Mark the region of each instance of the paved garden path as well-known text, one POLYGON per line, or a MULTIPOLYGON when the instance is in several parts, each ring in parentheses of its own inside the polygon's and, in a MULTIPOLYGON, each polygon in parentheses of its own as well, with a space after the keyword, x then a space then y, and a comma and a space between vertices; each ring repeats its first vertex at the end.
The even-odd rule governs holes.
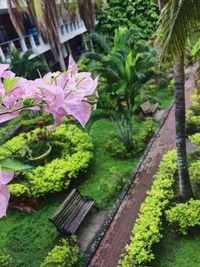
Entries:
MULTIPOLYGON (((162 157, 167 151, 175 147, 175 118, 174 106, 173 106, 158 135, 151 147, 136 175, 134 181, 131 186, 108 229, 105 234, 96 251, 88 267, 117 267, 117 263, 120 257, 124 250, 125 245, 130 241, 131 230, 138 215, 138 212, 141 204, 144 200, 146 195, 147 190, 149 190, 151 186, 153 178, 162 157)), ((189 100, 195 85, 192 73, 186 83, 186 105, 189 106, 189 100)))

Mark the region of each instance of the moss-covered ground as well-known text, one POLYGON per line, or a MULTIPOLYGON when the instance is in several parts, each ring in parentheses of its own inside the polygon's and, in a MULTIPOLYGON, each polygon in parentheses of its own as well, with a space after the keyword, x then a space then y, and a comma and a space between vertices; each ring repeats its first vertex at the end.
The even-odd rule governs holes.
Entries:
POLYGON ((200 233, 191 233, 191 234, 184 237, 179 237, 175 236, 169 232, 170 231, 166 229, 165 234, 163 239, 159 244, 159 248, 157 248, 157 253, 156 260, 152 263, 151 267, 199 267, 200 265, 200 255, 199 251, 200 245, 200 233))

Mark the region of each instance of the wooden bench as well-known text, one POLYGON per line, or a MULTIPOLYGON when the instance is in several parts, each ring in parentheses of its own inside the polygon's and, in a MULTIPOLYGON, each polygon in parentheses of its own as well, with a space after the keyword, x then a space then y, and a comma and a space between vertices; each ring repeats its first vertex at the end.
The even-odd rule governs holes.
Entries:
POLYGON ((94 201, 81 196, 79 192, 75 189, 74 188, 71 192, 60 206, 53 216, 49 219, 56 227, 59 232, 63 234, 69 235, 75 233, 81 223, 92 207, 94 203, 94 201))
POLYGON ((145 101, 147 102, 142 103, 140 106, 141 109, 145 116, 146 115, 151 115, 155 113, 156 109, 157 109, 159 104, 157 103, 152 103, 149 101, 145 101))

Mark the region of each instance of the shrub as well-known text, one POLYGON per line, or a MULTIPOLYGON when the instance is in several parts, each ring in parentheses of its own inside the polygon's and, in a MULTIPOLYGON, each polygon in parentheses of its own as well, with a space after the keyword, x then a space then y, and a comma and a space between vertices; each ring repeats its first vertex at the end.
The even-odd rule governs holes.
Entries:
MULTIPOLYGON (((73 125, 63 124, 57 128, 55 132, 52 133, 51 138, 52 152, 47 159, 47 163, 38 166, 29 172, 23 173, 23 175, 28 181, 30 185, 30 194, 33 196, 41 196, 47 193, 57 192, 63 189, 68 187, 72 178, 76 178, 81 171, 85 171, 89 165, 91 159, 93 155, 92 151, 93 147, 89 135, 78 128, 77 126, 73 125)), ((15 156, 19 157, 23 157, 24 152, 24 148, 31 137, 30 133, 26 133, 26 138, 24 138, 24 133, 22 133, 8 141, 2 146, 0 146, 0 159, 15 156)), ((41 130, 38 128, 34 130, 35 133, 41 130)))
POLYGON ((189 136, 189 140, 195 145, 197 146, 197 150, 200 151, 200 133, 196 133, 196 134, 189 136))
POLYGON ((200 187, 200 161, 199 160, 192 162, 190 165, 189 169, 190 177, 194 191, 196 192, 194 193, 199 193, 200 187))
POLYGON ((129 157, 130 155, 130 153, 128 153, 126 148, 125 146, 120 139, 114 136, 115 137, 111 137, 108 141, 106 145, 106 148, 110 153, 112 157, 117 158, 124 159, 129 157))
MULTIPOLYGON (((119 26, 130 26, 134 24, 141 29, 145 37, 148 38, 154 34, 157 27, 158 15, 158 8, 154 0, 149 0, 145 1, 141 0, 134 1, 130 0, 111 0, 113 1, 108 1, 108 5, 104 9, 99 11, 97 15, 98 25, 98 32, 103 32, 101 33, 112 35, 115 29, 119 28, 119 26)), ((137 38, 139 38, 142 36, 138 35, 137 38)))
MULTIPOLYGON (((123 159, 130 157, 133 153, 136 154, 144 150, 151 136, 154 134, 155 130, 155 124, 152 118, 146 118, 144 122, 143 123, 142 128, 139 132, 139 134, 135 135, 133 133, 132 139, 132 143, 126 146, 119 137, 120 136, 111 136, 111 137, 108 141, 106 147, 109 152, 110 152, 111 156, 118 158, 123 159)), ((127 131, 125 131, 125 135, 127 131)))
POLYGON ((191 98, 192 109, 196 115, 197 114, 200 115, 200 88, 198 88, 195 90, 195 94, 192 95, 191 98))
POLYGON ((191 109, 187 109, 186 112, 186 129, 188 134, 192 134, 200 131, 200 115, 195 115, 193 111, 191 109))
POLYGON ((146 118, 146 119, 143 123, 143 129, 139 132, 140 133, 136 136, 133 135, 133 141, 134 153, 138 153, 145 149, 146 146, 151 136, 154 134, 155 130, 155 124, 152 118, 146 118))
POLYGON ((80 266, 80 262, 83 260, 83 256, 78 247, 76 243, 76 239, 73 235, 71 238, 66 239, 62 239, 59 244, 54 247, 48 254, 44 261, 40 266, 41 267, 49 267, 53 266, 58 267, 76 267, 80 266))
POLYGON ((10 255, 7 254, 5 250, 0 248, 0 266, 3 267, 14 267, 14 262, 10 255))
POLYGON ((200 226, 200 200, 191 200, 186 203, 181 203, 176 205, 176 206, 165 212, 167 221, 171 224, 175 225, 182 234, 185 235, 187 234, 189 228, 192 227, 196 226, 200 226))
POLYGON ((187 133, 190 134, 200 131, 200 89, 198 88, 197 87, 195 94, 191 96, 191 101, 192 107, 186 111, 186 123, 187 133))
POLYGON ((155 174, 153 185, 144 202, 141 206, 139 216, 136 222, 132 231, 131 243, 125 247, 125 252, 122 258, 119 263, 119 266, 124 267, 131 267, 135 265, 140 266, 144 266, 149 262, 154 259, 154 254, 152 250, 152 247, 154 244, 159 242, 162 236, 161 232, 162 226, 162 216, 164 211, 168 205, 171 199, 174 197, 173 186, 175 180, 174 177, 177 170, 176 159, 176 151, 169 151, 163 158, 160 164, 159 169, 156 175, 155 174))
POLYGON ((28 196, 30 195, 30 191, 28 187, 22 184, 16 183, 12 183, 14 184, 9 184, 8 186, 11 196, 16 197, 21 197, 28 196))

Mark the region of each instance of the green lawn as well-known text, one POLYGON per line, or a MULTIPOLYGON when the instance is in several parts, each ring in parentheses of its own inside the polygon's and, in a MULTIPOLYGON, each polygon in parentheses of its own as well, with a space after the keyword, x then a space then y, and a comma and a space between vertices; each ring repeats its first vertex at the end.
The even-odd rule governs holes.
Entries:
POLYGON ((155 91, 150 93, 151 97, 156 99, 159 103, 159 109, 165 109, 169 108, 169 107, 171 103, 174 98, 174 95, 172 93, 165 89, 166 90, 158 90, 158 89, 155 91))
MULTIPOLYGON (((91 197, 95 200, 96 204, 102 208, 111 208, 116 201, 119 196, 120 192, 123 188, 118 188, 118 181, 120 176, 124 177, 124 185, 127 180, 129 176, 135 168, 140 158, 140 156, 125 160, 118 160, 111 157, 109 153, 106 149, 106 143, 108 139, 115 131, 113 124, 109 121, 105 119, 101 119, 94 122, 90 130, 90 134, 94 145, 94 157, 89 170, 87 174, 87 178, 83 184, 79 188, 82 195, 86 195, 91 197)), ((135 119, 133 123, 133 127, 138 134, 141 128, 141 120, 135 119)))
POLYGON ((151 267, 199 267, 200 265, 200 255, 199 251, 200 247, 200 234, 196 235, 194 234, 189 235, 185 237, 177 238, 172 237, 172 234, 166 232, 165 236, 159 245, 159 247, 157 250, 157 255, 156 260, 152 263, 151 267))
POLYGON ((9 211, 6 218, 0 220, 0 248, 4 248, 14 259, 16 267, 39 267, 44 258, 50 249, 54 247, 53 240, 56 238, 57 234, 56 228, 50 223, 48 219, 53 213, 57 206, 62 202, 65 195, 61 194, 59 195, 55 195, 45 200, 41 201, 39 210, 35 213, 28 214, 28 213, 17 211, 18 210, 9 211))

